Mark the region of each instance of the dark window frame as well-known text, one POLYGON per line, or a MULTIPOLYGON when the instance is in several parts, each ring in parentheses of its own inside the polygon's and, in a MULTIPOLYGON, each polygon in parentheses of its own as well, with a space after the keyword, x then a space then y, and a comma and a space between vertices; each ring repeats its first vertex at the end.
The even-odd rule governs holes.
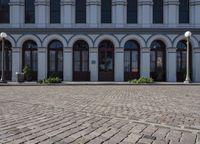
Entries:
POLYGON ((86 22, 86 0, 76 0, 75 11, 75 23, 81 23, 85 24, 86 22))
POLYGON ((63 78, 63 72, 64 66, 63 68, 64 64, 63 65, 64 60, 63 45, 61 41, 57 40, 52 40, 48 45, 48 57, 47 55, 48 59, 47 57, 48 61, 47 68, 48 73, 48 77, 54 75, 59 76, 62 80, 63 78), (53 51, 55 52, 55 70, 53 71, 50 70, 51 63, 50 58, 50 52, 53 51), (57 70, 59 69, 58 67, 59 63, 58 58, 59 56, 59 52, 62 52, 62 69, 61 71, 57 70))
POLYGON ((0 23, 10 23, 10 9, 9 4, 10 0, 1 0, 0 3, 0 23))
POLYGON ((60 2, 62 1, 58 0, 50 0, 50 23, 52 24, 56 23, 54 24, 59 23, 61 22, 61 9, 60 2))
POLYGON ((33 64, 34 62, 37 66, 38 64, 38 56, 37 50, 38 52, 38 47, 36 42, 32 40, 28 40, 24 42, 22 46, 22 71, 23 69, 24 68, 26 64, 25 63, 26 59, 25 58, 25 53, 28 52, 29 52, 30 56, 30 64, 29 66, 31 70, 32 76, 31 80, 37 80, 38 65, 37 67, 36 65, 36 70, 33 70, 33 64), (36 60, 37 61, 34 61, 33 56, 34 52, 36 52, 37 53, 36 60))
POLYGON ((127 0, 127 23, 130 24, 134 24, 138 23, 138 0, 127 0))
POLYGON ((163 23, 164 15, 163 17, 164 11, 163 13, 164 9, 164 1, 162 0, 153 0, 153 24, 163 24, 163 23))
POLYGON ((190 22, 190 4, 189 0, 179 0, 179 24, 189 24, 190 22))
POLYGON ((25 24, 31 24, 35 23, 35 0, 25 0, 25 7, 24 11, 25 9, 25 15, 24 13, 25 19, 25 24))
POLYGON ((101 0, 101 23, 109 24, 112 23, 112 0, 101 0))

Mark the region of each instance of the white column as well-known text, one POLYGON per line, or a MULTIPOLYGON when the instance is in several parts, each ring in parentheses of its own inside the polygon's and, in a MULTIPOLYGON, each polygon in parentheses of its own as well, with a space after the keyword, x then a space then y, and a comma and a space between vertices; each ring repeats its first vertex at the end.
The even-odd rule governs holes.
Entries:
POLYGON ((21 72, 22 71, 21 66, 21 55, 20 48, 15 47, 13 48, 12 49, 12 81, 16 81, 17 80, 16 77, 16 72, 21 72))
POLYGON ((190 15, 192 24, 196 27, 200 27, 200 1, 195 0, 191 0, 190 5, 190 15))
POLYGON ((35 21, 38 27, 46 27, 46 26, 49 22, 50 17, 50 13, 49 2, 48 2, 45 0, 36 0, 35 3, 35 13, 36 17, 35 21))
POLYGON ((100 17, 99 17, 101 9, 100 4, 101 3, 100 0, 87 0, 87 14, 86 12, 87 16, 87 25, 88 23, 90 27, 97 27, 100 22, 100 17))
POLYGON ((24 2, 21 0, 10 0, 10 4, 9 2, 10 8, 10 23, 12 26, 13 27, 20 27, 24 22, 24 2))
POLYGON ((176 48, 167 48, 167 57, 166 55, 167 61, 166 59, 167 64, 166 71, 167 77, 167 81, 172 82, 176 82, 176 48))
POLYGON ((93 81, 98 81, 98 48, 90 48, 89 51, 89 64, 90 76, 90 80, 93 81))
POLYGON ((138 13, 139 16, 138 17, 139 24, 143 25, 143 27, 150 27, 152 23, 152 18, 153 8, 153 4, 152 0, 140 0, 142 1, 138 1, 138 10, 139 8, 138 13))
POLYGON ((179 16, 178 17, 179 4, 179 0, 165 0, 164 5, 164 23, 168 25, 170 27, 174 27, 178 24, 178 20, 179 16))
POLYGON ((113 3, 113 22, 116 26, 117 27, 123 27, 126 21, 126 12, 125 14, 126 4, 127 4, 125 0, 114 0, 113 3))
POLYGON ((64 65, 63 68, 63 72, 64 74, 63 75, 64 81, 72 81, 72 65, 73 61, 72 52, 72 48, 64 48, 64 57, 63 61, 64 65))
POLYGON ((200 65, 199 67, 200 63, 200 48, 194 48, 193 51, 193 56, 194 54, 193 59, 193 71, 192 69, 193 75, 193 81, 196 82, 200 82, 200 65))
POLYGON ((114 73, 115 77, 115 81, 121 81, 119 82, 124 81, 124 49, 122 48, 115 48, 115 65, 114 63, 115 69, 114 69, 115 71, 115 75, 114 73))
POLYGON ((45 48, 41 47, 43 48, 38 48, 38 80, 42 80, 47 77, 47 52, 46 48, 45 48))
POLYGON ((65 27, 69 27, 73 26, 73 25, 75 22, 75 0, 61 0, 61 22, 64 26, 65 27))
POLYGON ((142 48, 141 51, 141 74, 140 75, 144 77, 150 77, 150 48, 142 48))

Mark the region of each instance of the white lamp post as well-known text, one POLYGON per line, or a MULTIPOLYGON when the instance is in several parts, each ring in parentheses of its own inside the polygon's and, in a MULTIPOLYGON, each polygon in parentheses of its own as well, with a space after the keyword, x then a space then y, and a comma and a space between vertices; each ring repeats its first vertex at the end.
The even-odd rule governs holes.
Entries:
POLYGON ((7 36, 8 35, 4 32, 1 32, 0 35, 0 37, 2 41, 2 50, 1 63, 1 76, 0 83, 6 83, 6 81, 4 77, 4 43, 5 39, 7 36))
POLYGON ((184 34, 187 39, 187 60, 186 73, 186 78, 184 82, 185 83, 187 84, 191 82, 190 75, 190 68, 189 55, 189 38, 190 38, 192 34, 190 31, 186 31, 188 32, 184 32, 186 33, 184 34))

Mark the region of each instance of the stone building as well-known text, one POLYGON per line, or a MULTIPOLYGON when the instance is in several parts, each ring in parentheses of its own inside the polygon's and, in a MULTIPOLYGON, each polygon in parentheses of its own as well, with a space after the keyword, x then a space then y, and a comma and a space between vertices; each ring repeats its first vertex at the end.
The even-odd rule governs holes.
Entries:
POLYGON ((142 76, 148 77, 152 77, 157 81, 183 81, 185 77, 186 57, 186 41, 184 35, 185 31, 190 30, 193 34, 190 40, 190 64, 192 81, 200 82, 200 0, 0 0, 0 31, 7 33, 6 43, 5 66, 6 79, 16 81, 16 72, 21 72, 25 65, 29 65, 32 71, 32 80, 40 80, 52 75, 58 75, 65 81, 124 81, 142 76))

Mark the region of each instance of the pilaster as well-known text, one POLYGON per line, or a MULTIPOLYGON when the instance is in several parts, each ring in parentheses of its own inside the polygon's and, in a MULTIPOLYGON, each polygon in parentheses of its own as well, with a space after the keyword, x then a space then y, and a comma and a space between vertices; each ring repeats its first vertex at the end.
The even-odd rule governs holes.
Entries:
POLYGON ((176 48, 167 48, 167 64, 166 71, 167 77, 167 81, 172 82, 176 82, 176 78, 177 80, 176 75, 176 48))
POLYGON ((87 13, 86 11, 87 17, 87 25, 88 23, 90 27, 97 27, 100 22, 100 9, 101 11, 100 2, 101 4, 100 0, 87 0, 87 5, 86 3, 87 7, 87 13))
POLYGON ((22 68, 21 70, 21 52, 19 47, 13 47, 12 50, 12 81, 16 81, 17 80, 16 76, 16 72, 21 72, 22 68))
POLYGON ((198 48, 194 48, 193 51, 194 56, 193 57, 193 71, 192 69, 193 75, 192 73, 193 77, 194 82, 200 82, 200 65, 199 67, 200 61, 200 47, 198 48))
POLYGON ((116 27, 123 27, 126 21, 126 8, 127 2, 124 0, 113 0, 112 7, 113 5, 113 25, 114 23, 116 27))
POLYGON ((138 18, 139 24, 143 25, 143 27, 150 27, 152 23, 152 18, 153 8, 153 4, 152 0, 140 0, 142 1, 138 1, 138 16, 139 14, 138 18))
POLYGON ((190 3, 190 14, 192 26, 193 25, 196 27, 200 27, 200 0, 191 0, 190 3))
POLYGON ((66 47, 68 48, 64 48, 64 57, 63 64, 64 62, 63 70, 63 74, 64 72, 63 77, 64 81, 72 81, 72 69, 73 59, 72 52, 72 48, 66 47))
POLYGON ((72 26, 75 22, 75 0, 61 0, 61 22, 64 26, 65 27, 72 27, 72 26))
POLYGON ((141 74, 139 75, 146 77, 150 77, 150 48, 149 48, 143 47, 145 48, 141 48, 141 74))
POLYGON ((164 3, 164 23, 170 27, 176 27, 176 26, 178 23, 178 19, 179 15, 178 17, 179 4, 179 0, 165 0, 164 3))
POLYGON ((47 77, 47 49, 43 47, 39 48, 38 49, 38 80, 41 80, 47 77))
POLYGON ((89 63, 90 77, 91 81, 98 81, 98 48, 90 48, 89 51, 89 63))
POLYGON ((17 28, 21 27, 21 26, 24 22, 24 1, 20 0, 10 0, 9 7, 10 5, 10 23, 12 26, 13 27, 17 27, 17 28))
POLYGON ((115 48, 115 72, 114 77, 115 75, 115 81, 124 81, 124 48, 115 48))
POLYGON ((35 14, 36 18, 35 21, 38 27, 47 27, 45 26, 49 23, 50 15, 50 8, 49 4, 50 5, 49 1, 45 0, 36 0, 35 3, 35 14))

